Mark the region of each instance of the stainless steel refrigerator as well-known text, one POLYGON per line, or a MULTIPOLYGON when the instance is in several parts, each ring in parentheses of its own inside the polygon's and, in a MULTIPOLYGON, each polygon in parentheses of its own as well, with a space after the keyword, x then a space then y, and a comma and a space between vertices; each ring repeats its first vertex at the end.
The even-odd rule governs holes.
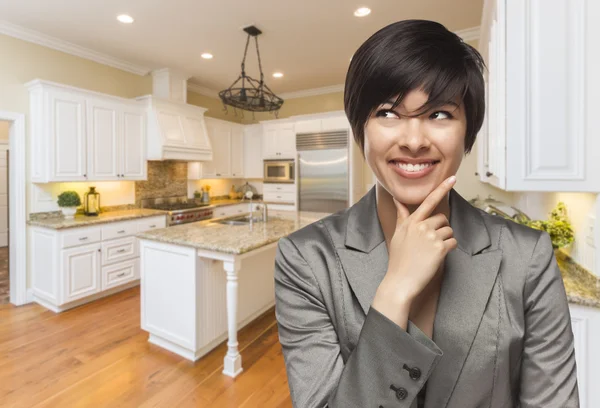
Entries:
POLYGON ((339 132, 300 134, 296 135, 297 158, 298 210, 303 211, 334 213, 349 207, 349 188, 348 131, 339 132))

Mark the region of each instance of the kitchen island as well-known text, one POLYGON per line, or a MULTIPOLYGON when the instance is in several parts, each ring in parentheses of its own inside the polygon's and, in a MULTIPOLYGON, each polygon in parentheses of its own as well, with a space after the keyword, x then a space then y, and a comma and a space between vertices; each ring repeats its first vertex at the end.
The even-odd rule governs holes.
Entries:
POLYGON ((274 306, 274 261, 278 239, 283 237, 328 215, 324 213, 292 212, 287 214, 270 212, 267 223, 260 221, 242 225, 223 224, 224 219, 213 219, 145 232, 137 235, 140 242, 141 284, 141 328, 149 333, 149 342, 178 354, 191 361, 196 361, 227 338, 228 350, 224 358, 224 374, 235 377, 242 372, 242 360, 238 350, 237 331, 274 306))

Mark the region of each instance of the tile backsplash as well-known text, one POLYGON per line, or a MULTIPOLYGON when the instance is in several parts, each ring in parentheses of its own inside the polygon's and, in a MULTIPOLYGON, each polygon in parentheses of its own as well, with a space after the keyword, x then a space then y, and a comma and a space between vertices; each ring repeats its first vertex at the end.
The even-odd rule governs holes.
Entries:
POLYGON ((135 181, 135 196, 136 204, 139 204, 141 199, 150 198, 178 196, 187 196, 187 162, 166 160, 164 161, 148 161, 148 177, 146 181, 135 181))

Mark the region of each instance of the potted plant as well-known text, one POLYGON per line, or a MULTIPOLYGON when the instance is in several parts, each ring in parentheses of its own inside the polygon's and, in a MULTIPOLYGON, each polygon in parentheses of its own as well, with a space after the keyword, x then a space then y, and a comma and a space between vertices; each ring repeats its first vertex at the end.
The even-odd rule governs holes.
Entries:
POLYGON ((546 231, 551 237, 553 248, 556 250, 570 245, 574 240, 574 235, 572 226, 568 217, 566 207, 563 202, 559 202, 555 208, 551 212, 549 221, 539 220, 532 220, 522 221, 521 223, 535 229, 546 231))
POLYGON ((76 214, 77 207, 81 205, 81 200, 79 194, 75 191, 63 191, 58 197, 58 204, 65 218, 70 219, 74 218, 75 212, 76 214))

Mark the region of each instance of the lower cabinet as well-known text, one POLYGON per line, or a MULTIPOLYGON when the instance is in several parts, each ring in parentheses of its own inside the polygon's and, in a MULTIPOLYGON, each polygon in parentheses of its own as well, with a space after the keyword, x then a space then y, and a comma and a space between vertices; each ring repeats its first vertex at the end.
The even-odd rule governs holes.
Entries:
POLYGON ((34 301, 54 311, 59 312, 136 285, 140 277, 139 266, 139 244, 135 234, 151 229, 166 227, 166 216, 156 216, 143 219, 102 224, 97 226, 76 228, 64 230, 56 230, 35 226, 30 227, 30 263, 32 271, 32 287, 34 301))
POLYGON ((213 218, 217 218, 233 216, 239 214, 244 214, 249 213, 250 209, 249 208, 249 200, 248 202, 241 204, 225 205, 216 207, 213 211, 213 218))
POLYGON ((574 304, 569 305, 572 328, 574 339, 574 347, 576 363, 579 396, 581 408, 585 408, 600 407, 600 388, 596 385, 600 383, 600 365, 596 363, 600 360, 600 348, 596 346, 600 335, 600 309, 595 307, 586 306, 574 304))

